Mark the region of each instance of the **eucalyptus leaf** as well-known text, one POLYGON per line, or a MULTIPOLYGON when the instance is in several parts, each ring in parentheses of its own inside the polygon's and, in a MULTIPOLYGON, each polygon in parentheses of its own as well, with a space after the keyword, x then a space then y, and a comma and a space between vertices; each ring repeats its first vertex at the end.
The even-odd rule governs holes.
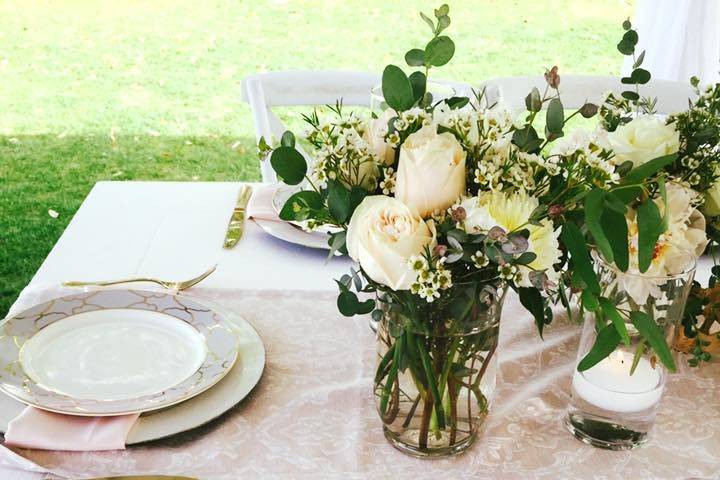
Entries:
POLYGON ((633 65, 633 69, 635 69, 641 66, 644 60, 646 51, 644 49, 636 59, 633 65))
POLYGON ((408 65, 414 67, 424 66, 425 62, 424 54, 424 50, 415 48, 408 51, 405 55, 405 60, 408 65))
POLYGON ((532 91, 526 96, 525 100, 525 104, 528 111, 533 112, 539 112, 542 108, 542 103, 540 94, 539 90, 535 87, 533 87, 532 91))
POLYGON ((623 38, 617 45, 617 47, 618 51, 624 55, 631 55, 634 53, 635 49, 635 45, 631 43, 626 41, 623 38))
POLYGON ((522 265, 527 265, 531 263, 536 260, 537 256, 534 252, 524 252, 516 259, 516 263, 522 265))
POLYGON ((406 74, 398 67, 394 65, 389 65, 384 68, 382 79, 382 89, 384 98, 389 107, 397 111, 403 111, 411 108, 415 101, 414 98, 412 86, 406 74))
POLYGON ((633 45, 634 46, 638 44, 639 38, 638 33, 634 30, 627 30, 623 36, 622 41, 633 45))
POLYGON ((585 118, 591 118, 595 115, 597 114, 599 108, 598 105, 591 103, 588 102, 583 105, 579 110, 581 115, 585 118))
POLYGON ((417 102, 421 100, 426 92, 427 83, 427 79, 424 73, 419 71, 414 71, 409 77, 410 84, 411 84, 414 101, 417 102))
POLYGON ((459 109, 463 107, 469 103, 469 98, 455 96, 444 101, 451 109, 459 109))
POLYGON ((349 219, 351 212, 350 192, 339 182, 334 181, 328 181, 328 208, 331 214, 339 224, 343 224, 349 219))
POLYGON ((303 180, 307 172, 307 164, 303 156, 296 150, 292 147, 286 146, 280 146, 272 152, 270 159, 271 165, 280 180, 289 185, 297 185, 303 180))
POLYGON ((651 75, 649 71, 641 68, 636 68, 631 72, 631 77, 634 83, 639 84, 645 84, 649 82, 651 78, 651 75))
POLYGON ((294 194, 285 202, 279 214, 281 219, 287 221, 302 221, 312 217, 315 212, 323 208, 324 204, 322 196, 318 193, 314 191, 302 191, 294 194))
POLYGON ((448 36, 438 36, 429 41, 425 48, 425 65, 438 67, 447 64, 453 57, 455 50, 455 44, 448 36))
POLYGON ((640 98, 639 94, 633 91, 623 91, 621 94, 622 97, 628 100, 632 101, 636 101, 640 98))
POLYGON ((424 14, 425 13, 420 12, 420 15, 423 20, 428 24, 431 29, 434 34, 436 29, 434 21, 432 20, 424 14))
POLYGON ((451 22, 450 17, 446 15, 439 18, 438 19, 437 35, 438 34, 442 33, 441 32, 449 27, 451 22))

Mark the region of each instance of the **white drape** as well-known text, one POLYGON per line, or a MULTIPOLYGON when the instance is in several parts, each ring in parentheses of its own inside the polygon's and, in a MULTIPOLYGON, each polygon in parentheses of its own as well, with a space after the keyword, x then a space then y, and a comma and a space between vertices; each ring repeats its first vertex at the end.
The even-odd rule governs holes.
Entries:
MULTIPOLYGON (((702 83, 712 83, 720 81, 720 0, 637 0, 635 19, 632 23, 639 33, 640 41, 636 50, 638 54, 644 49, 646 53, 643 66, 650 71, 655 79, 660 79, 687 82, 691 76, 699 77, 702 83)), ((623 74, 629 74, 633 62, 629 60, 624 63, 623 74)))

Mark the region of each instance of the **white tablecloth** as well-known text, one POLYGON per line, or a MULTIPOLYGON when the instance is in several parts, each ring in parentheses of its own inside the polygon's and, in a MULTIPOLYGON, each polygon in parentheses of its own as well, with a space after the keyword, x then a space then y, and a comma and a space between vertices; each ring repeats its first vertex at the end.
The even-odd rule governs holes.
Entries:
MULTIPOLYGON (((562 424, 568 399, 579 331, 576 325, 559 318, 545 330, 545 341, 539 338, 532 320, 513 296, 508 297, 500 331, 498 387, 487 420, 476 444, 465 455, 441 460, 419 460, 398 452, 384 439, 371 388, 376 359, 375 342, 365 318, 343 318, 336 312, 335 293, 197 289, 193 295, 241 314, 257 328, 268 352, 265 373, 255 390, 233 410, 205 427, 122 451, 100 452, 56 452, 21 450, 17 453, 54 473, 49 478, 88 478, 98 476, 138 474, 188 475, 205 480, 315 478, 360 479, 508 479, 571 480, 716 478, 720 467, 720 363, 670 376, 652 440, 646 447, 630 452, 612 452, 587 446, 570 435, 562 424)), ((15 479, 14 471, 0 467, 0 480, 15 479)))
MULTIPOLYGON (((236 249, 222 250, 222 239, 240 184, 228 183, 161 183, 125 182, 97 184, 31 283, 28 294, 67 279, 103 279, 140 274, 172 279, 189 277, 218 262, 218 271, 203 283, 196 295, 240 312, 255 325, 266 344, 268 365, 259 386, 239 407, 210 426, 162 441, 120 452, 79 453, 27 451, 18 452, 48 470, 76 478, 134 473, 186 474, 206 479, 356 477, 397 478, 718 478, 720 467, 720 397, 717 393, 720 364, 671 377, 653 441, 645 448, 631 452, 609 452, 588 447, 571 437, 561 426, 577 344, 578 328, 561 320, 546 330, 546 340, 541 342, 528 315, 510 297, 501 328, 499 389, 483 435, 470 453, 454 459, 427 462, 403 456, 385 442, 373 403, 371 388, 375 346, 365 318, 345 319, 336 312, 333 280, 347 271, 349 261, 337 258, 325 263, 326 253, 307 250, 267 237, 251 222, 236 249)), ((24 458, 9 459, 0 455, 0 479, 43 478, 35 474, 28 476, 1 464, 3 458, 10 464, 33 468, 24 458)), ((708 278, 706 260, 698 277, 708 278)))
POLYGON ((234 289, 335 291, 336 286, 333 280, 348 272, 350 262, 345 258, 333 258, 327 261, 327 251, 309 249, 284 242, 267 235, 252 221, 247 221, 243 237, 233 250, 224 250, 222 245, 228 222, 242 184, 227 182, 97 182, 66 230, 32 280, 31 284, 55 284, 68 280, 113 279, 136 275, 151 276, 172 280, 190 278, 217 264, 218 270, 202 284, 205 288, 234 289))

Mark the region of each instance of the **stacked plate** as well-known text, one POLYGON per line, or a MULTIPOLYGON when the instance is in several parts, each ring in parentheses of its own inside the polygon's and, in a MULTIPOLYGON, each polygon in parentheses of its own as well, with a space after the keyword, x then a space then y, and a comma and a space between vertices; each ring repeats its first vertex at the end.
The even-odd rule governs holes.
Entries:
POLYGON ((232 318, 207 305, 179 294, 153 291, 108 289, 76 294, 48 301, 10 318, 0 326, 0 390, 6 395, 0 395, 0 430, 6 431, 8 423, 27 405, 64 414, 84 416, 103 416, 136 413, 142 414, 128 435, 127 445, 169 436, 201 425, 224 413, 248 394, 260 378, 264 365, 265 353, 260 337, 246 321, 236 317, 232 318))
MULTIPOLYGON (((340 230, 321 226, 311 231, 306 229, 307 222, 283 221, 272 220, 252 217, 252 220, 266 233, 281 240, 306 247, 315 249, 326 250, 331 249, 328 243, 329 235, 340 230)), ((302 190, 302 187, 280 184, 274 191, 272 198, 272 206, 275 212, 278 216, 286 201, 294 194, 302 190)))

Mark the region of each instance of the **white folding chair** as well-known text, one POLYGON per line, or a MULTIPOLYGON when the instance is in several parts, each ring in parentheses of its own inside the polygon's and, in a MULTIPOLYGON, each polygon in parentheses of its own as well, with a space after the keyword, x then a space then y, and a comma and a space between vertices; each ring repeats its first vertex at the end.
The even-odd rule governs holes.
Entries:
MULTIPOLYGON (((341 99, 344 106, 370 106, 370 90, 381 83, 381 78, 378 74, 348 71, 281 71, 256 74, 244 78, 242 84, 242 99, 250 106, 255 126, 257 141, 263 136, 269 143, 272 138, 279 139, 286 128, 272 110, 273 107, 330 105, 341 99)), ((268 161, 261 161, 262 181, 267 182, 276 182, 276 175, 268 161)), ((468 95, 472 92, 469 85, 454 82, 438 81, 454 87, 458 95, 468 95)))
MULTIPOLYGON (((629 90, 634 90, 634 86, 621 84, 619 77, 607 76, 573 75, 561 75, 560 91, 563 106, 568 109, 577 109, 587 102, 599 104, 606 93, 612 91, 619 96, 622 91, 629 90)), ((542 94, 546 86, 546 82, 543 76, 519 76, 517 77, 501 77, 488 80, 480 86, 486 88, 487 98, 490 104, 502 99, 504 103, 512 108, 525 108, 525 97, 536 86, 542 94)), ((660 80, 651 80, 648 84, 640 86, 640 95, 644 97, 656 97, 658 101, 656 107, 657 113, 667 115, 687 109, 689 100, 696 96, 689 83, 660 80)))

